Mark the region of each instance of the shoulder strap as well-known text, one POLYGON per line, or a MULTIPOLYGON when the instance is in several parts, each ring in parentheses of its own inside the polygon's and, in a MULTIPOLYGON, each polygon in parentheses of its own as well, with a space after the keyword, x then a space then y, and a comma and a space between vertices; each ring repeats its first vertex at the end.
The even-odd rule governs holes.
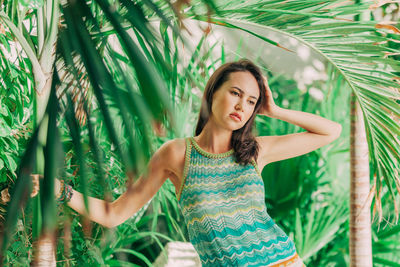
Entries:
POLYGON ((182 191, 185 183, 189 168, 190 164, 190 158, 192 145, 191 142, 190 137, 186 137, 185 139, 186 145, 185 158, 184 162, 184 166, 182 178, 182 182, 178 193, 177 195, 177 199, 179 202, 181 195, 182 191))

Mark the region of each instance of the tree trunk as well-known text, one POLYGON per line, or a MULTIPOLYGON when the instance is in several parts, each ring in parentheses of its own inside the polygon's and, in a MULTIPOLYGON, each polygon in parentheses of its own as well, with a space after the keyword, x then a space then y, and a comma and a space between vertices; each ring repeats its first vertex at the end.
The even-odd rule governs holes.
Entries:
POLYGON ((56 239, 55 237, 55 233, 42 233, 38 241, 35 241, 33 245, 34 249, 34 257, 31 266, 36 267, 55 267, 56 265, 55 254, 55 243, 56 239))
POLYGON ((42 81, 38 81, 39 74, 37 76, 35 71, 34 73, 35 83, 39 85, 39 84, 43 86, 41 87, 35 87, 36 91, 36 106, 37 104, 36 112, 35 117, 36 115, 37 122, 40 122, 45 112, 50 94, 51 85, 52 81, 52 72, 48 73, 47 75, 41 76, 42 81))
MULTIPOLYGON (((57 3, 53 9, 50 1, 44 1, 44 6, 38 10, 38 37, 39 41, 38 52, 39 58, 37 58, 40 68, 33 69, 34 80, 35 84, 35 90, 36 106, 34 110, 35 125, 43 119, 48 102, 51 90, 53 69, 54 64, 59 20, 59 11, 57 3), (44 12, 45 8, 53 10, 47 10, 48 13, 44 12), (52 24, 49 20, 53 20, 52 24)), ((49 267, 56 267, 56 240, 55 229, 43 229, 42 218, 37 218, 38 220, 33 222, 33 239, 35 240, 38 234, 40 235, 37 241, 33 242, 33 260, 30 266, 49 267)), ((39 149, 36 154, 36 173, 44 174, 44 154, 42 149, 39 149)), ((44 145, 46 142, 47 131, 43 131, 39 138, 44 145)), ((34 211, 41 217, 40 209, 41 209, 40 200, 34 211)))
POLYGON ((351 141, 350 146, 351 151, 350 204, 350 267, 372 267, 371 225, 370 204, 368 198, 370 187, 368 147, 365 130, 363 116, 361 109, 353 93, 351 94, 351 141))

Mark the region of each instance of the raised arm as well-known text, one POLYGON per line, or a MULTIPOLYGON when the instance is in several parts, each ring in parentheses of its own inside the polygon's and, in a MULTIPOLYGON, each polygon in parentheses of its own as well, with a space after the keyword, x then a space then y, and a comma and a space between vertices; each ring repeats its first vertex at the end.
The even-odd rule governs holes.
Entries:
MULTIPOLYGON (((147 171, 134 183, 127 188, 126 192, 122 194, 119 198, 112 202, 108 202, 92 197, 88 197, 89 203, 89 214, 87 214, 89 219, 106 227, 114 227, 122 223, 138 211, 152 198, 168 177, 175 183, 175 181, 179 175, 177 166, 179 158, 179 153, 176 153, 176 141, 169 141, 159 148, 152 157, 147 167, 147 171)), ((83 195, 74 189, 73 194, 71 199, 68 203, 69 206, 80 214, 86 214, 84 203, 83 195)))
POLYGON ((297 125, 306 130, 306 132, 296 133, 279 136, 261 136, 256 138, 256 139, 260 146, 259 156, 257 162, 261 170, 266 164, 302 155, 310 152, 330 143, 339 137, 342 129, 340 124, 317 115, 309 113, 281 108, 275 105, 273 100, 271 91, 266 80, 265 79, 266 89, 266 102, 260 111, 260 115, 264 115, 269 117, 278 119, 297 125))

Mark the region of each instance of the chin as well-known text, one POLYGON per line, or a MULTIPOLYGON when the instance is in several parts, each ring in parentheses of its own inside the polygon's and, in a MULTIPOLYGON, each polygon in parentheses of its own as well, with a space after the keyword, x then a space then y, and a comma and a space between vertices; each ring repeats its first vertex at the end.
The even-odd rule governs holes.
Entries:
POLYGON ((239 127, 237 127, 232 131, 235 131, 243 128, 243 126, 239 127))
POLYGON ((229 124, 227 126, 226 124, 222 127, 225 129, 229 131, 233 131, 232 132, 241 128, 242 127, 239 127, 236 125, 237 126, 229 124))
POLYGON ((240 123, 238 122, 227 122, 225 121, 221 126, 226 129, 231 131, 235 131, 244 127, 245 123, 241 122, 240 123))
POLYGON ((234 131, 238 130, 244 127, 244 123, 243 125, 236 125, 238 124, 234 125, 228 128, 232 128, 229 130, 234 131))

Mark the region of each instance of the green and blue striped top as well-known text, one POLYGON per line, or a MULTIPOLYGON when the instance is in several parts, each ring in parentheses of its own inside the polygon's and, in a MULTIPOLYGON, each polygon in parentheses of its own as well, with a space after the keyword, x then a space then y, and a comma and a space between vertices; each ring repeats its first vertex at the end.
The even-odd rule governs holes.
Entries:
POLYGON ((182 186, 177 193, 178 203, 186 222, 190 240, 198 253, 202 262, 202 266, 304 266, 295 249, 294 243, 274 222, 267 213, 264 196, 264 183, 254 160, 252 164, 244 165, 239 164, 234 160, 233 150, 219 154, 213 154, 205 151, 199 147, 192 136, 186 139, 186 155, 182 186))

